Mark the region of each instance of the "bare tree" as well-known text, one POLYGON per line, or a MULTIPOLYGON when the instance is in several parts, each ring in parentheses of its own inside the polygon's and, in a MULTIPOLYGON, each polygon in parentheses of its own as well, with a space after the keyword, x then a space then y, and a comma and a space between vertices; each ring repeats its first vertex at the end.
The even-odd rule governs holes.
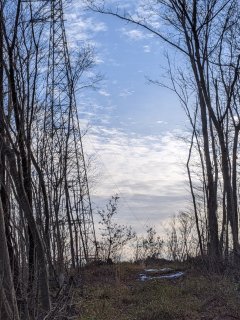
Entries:
POLYGON ((136 235, 131 226, 121 225, 116 222, 116 218, 118 207, 117 209, 119 197, 116 195, 111 198, 106 206, 106 210, 104 209, 98 211, 101 220, 99 222, 101 226, 100 228, 101 234, 101 239, 98 243, 100 249, 100 253, 102 253, 102 260, 109 261, 116 260, 117 256, 121 254, 121 251, 127 243, 134 239, 136 235))
MULTIPOLYGON (((188 83, 188 90, 195 93, 194 101, 188 101, 188 105, 197 103, 199 112, 199 125, 200 133, 194 135, 194 142, 198 145, 204 184, 204 199, 207 211, 206 225, 208 236, 208 253, 213 263, 221 259, 223 252, 223 238, 222 233, 226 233, 225 241, 227 247, 232 247, 236 263, 239 258, 238 220, 239 216, 237 201, 237 164, 239 121, 238 113, 239 63, 240 58, 239 49, 239 1, 232 0, 186 1, 169 0, 171 1, 155 1, 141 2, 135 11, 121 11, 120 7, 113 4, 109 5, 102 1, 86 1, 89 8, 94 11, 112 15, 143 28, 157 37, 176 50, 187 61, 191 71, 191 79, 188 83), (221 233, 218 228, 222 222, 221 233), (227 228, 230 223, 231 231, 227 228), (224 218, 219 217, 221 212, 224 218)), ((190 187, 194 202, 193 185, 191 188, 191 175, 189 175, 190 181, 190 187)), ((197 212, 195 207, 196 224, 198 222, 197 212)), ((194 123, 194 115, 191 115, 192 123, 194 123)), ((188 164, 188 175, 191 169, 188 164)), ((186 74, 186 69, 180 72, 186 74)))

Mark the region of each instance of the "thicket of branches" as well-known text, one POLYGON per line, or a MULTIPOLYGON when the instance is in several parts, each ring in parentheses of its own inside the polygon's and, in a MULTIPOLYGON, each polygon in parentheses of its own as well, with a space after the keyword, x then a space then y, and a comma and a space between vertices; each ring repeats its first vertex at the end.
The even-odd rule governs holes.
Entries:
POLYGON ((77 270, 95 254, 94 232, 86 171, 74 91, 79 79, 84 79, 84 74, 95 64, 91 47, 83 46, 74 56, 75 70, 71 67, 64 28, 62 1, 40 1, 0 0, 0 7, 0 215, 0 318, 5 320, 22 319, 54 319, 57 313, 64 313, 64 299, 69 296, 66 291, 71 285, 66 279, 66 272, 77 270), (65 292, 57 297, 53 308, 50 294, 50 284, 65 292), (55 16, 55 10, 59 15, 55 16), (54 42, 57 47, 53 47, 54 42))
POLYGON ((110 199, 106 205, 106 209, 99 210, 98 213, 100 217, 99 226, 99 230, 101 234, 101 237, 98 242, 98 255, 101 260, 110 263, 116 262, 121 260, 121 256, 126 246, 129 242, 131 243, 133 239, 135 239, 136 235, 131 226, 124 225, 117 223, 116 218, 118 211, 118 206, 119 196, 115 195, 110 199))

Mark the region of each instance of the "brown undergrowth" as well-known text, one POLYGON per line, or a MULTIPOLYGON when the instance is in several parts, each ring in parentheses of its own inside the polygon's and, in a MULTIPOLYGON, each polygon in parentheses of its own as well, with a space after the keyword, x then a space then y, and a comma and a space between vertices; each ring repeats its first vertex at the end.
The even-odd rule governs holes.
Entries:
MULTIPOLYGON (((115 265, 93 266, 85 269, 84 276, 84 286, 83 295, 75 295, 75 301, 78 307, 79 313, 79 320, 191 320, 229 320, 240 319, 240 300, 239 285, 228 277, 214 274, 206 274, 184 264, 172 264, 169 266, 175 270, 180 270, 185 271, 185 276, 177 280, 155 279, 144 282, 139 281, 139 274, 144 271, 145 266, 125 263, 115 265)), ((170 265, 164 265, 158 266, 154 265, 153 267, 164 268, 170 265)))

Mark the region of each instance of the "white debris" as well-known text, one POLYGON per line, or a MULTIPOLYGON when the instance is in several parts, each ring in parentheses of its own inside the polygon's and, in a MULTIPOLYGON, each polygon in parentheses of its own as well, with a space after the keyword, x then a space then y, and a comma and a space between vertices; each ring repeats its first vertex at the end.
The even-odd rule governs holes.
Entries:
POLYGON ((171 268, 163 268, 161 269, 146 269, 143 271, 150 273, 159 272, 164 273, 169 272, 174 270, 171 268))
POLYGON ((185 275, 185 273, 180 271, 178 272, 177 272, 169 274, 155 276, 151 276, 144 274, 140 274, 140 279, 138 280, 142 281, 145 281, 155 279, 178 279, 183 276, 185 275))
POLYGON ((140 275, 140 281, 144 281, 149 280, 149 277, 148 276, 144 274, 140 274, 139 277, 140 275))
POLYGON ((177 273, 170 274, 159 276, 159 278, 170 279, 177 279, 183 276, 184 274, 184 272, 175 272, 177 273))
POLYGON ((163 269, 159 269, 159 271, 164 272, 169 272, 174 270, 171 268, 161 268, 163 269))
POLYGON ((151 273, 152 272, 159 272, 159 270, 157 269, 146 269, 143 271, 151 273))

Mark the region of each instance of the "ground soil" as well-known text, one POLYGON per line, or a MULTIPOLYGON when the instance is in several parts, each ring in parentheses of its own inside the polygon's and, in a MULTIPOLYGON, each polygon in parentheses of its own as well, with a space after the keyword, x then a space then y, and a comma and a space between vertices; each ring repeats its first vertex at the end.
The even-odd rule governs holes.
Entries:
POLYGON ((122 263, 114 265, 90 266, 85 269, 82 280, 84 284, 83 289, 76 293, 74 300, 79 316, 79 320, 233 320, 240 319, 240 285, 230 276, 215 274, 200 270, 193 266, 182 264, 160 264, 148 266, 141 264, 139 265, 127 263, 122 263), (146 281, 140 281, 140 274, 144 272, 146 268, 170 268, 177 271, 184 271, 184 276, 177 279, 154 279, 146 281))

